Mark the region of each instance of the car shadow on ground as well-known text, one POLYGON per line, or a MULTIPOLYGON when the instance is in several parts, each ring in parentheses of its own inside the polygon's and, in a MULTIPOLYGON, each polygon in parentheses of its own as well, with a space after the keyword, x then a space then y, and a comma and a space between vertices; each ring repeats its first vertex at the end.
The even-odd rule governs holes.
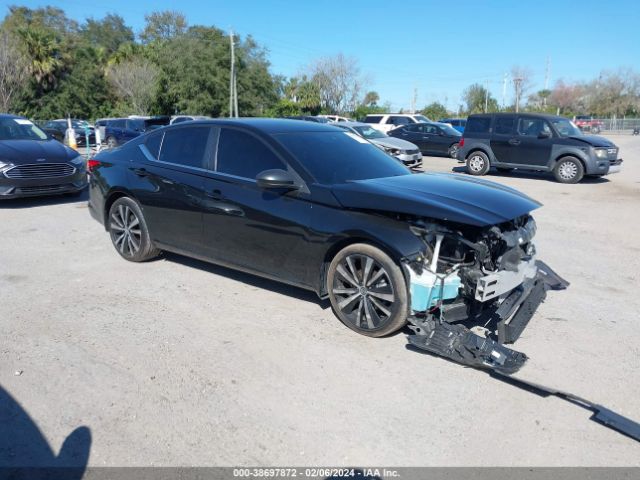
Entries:
MULTIPOLYGON (((494 168, 493 168, 483 177, 508 177, 549 181, 554 183, 558 183, 551 172, 544 172, 528 171, 515 169, 509 172, 499 172, 494 168)), ((578 184, 606 184, 611 181, 605 177, 591 177, 585 176, 578 184)), ((464 166, 458 166, 451 168, 453 173, 467 174, 466 167, 464 166)))
POLYGON ((319 298, 315 292, 301 288, 240 271, 169 252, 163 252, 163 259, 189 267, 198 269, 255 287, 291 297, 304 301, 317 304, 324 310, 330 308, 330 303, 328 299, 323 300, 319 298))
POLYGON ((82 478, 88 463, 92 439, 90 429, 85 426, 81 426, 72 431, 65 439, 57 456, 47 440, 34 421, 25 410, 5 389, 0 386, 0 478, 6 478, 3 473, 10 473, 8 478, 53 479, 62 478, 71 480, 82 478))
POLYGON ((67 204, 76 203, 87 202, 89 197, 88 189, 84 189, 80 194, 75 195, 71 194, 59 195, 30 197, 9 199, 4 199, 0 200, 0 209, 20 209, 67 204))

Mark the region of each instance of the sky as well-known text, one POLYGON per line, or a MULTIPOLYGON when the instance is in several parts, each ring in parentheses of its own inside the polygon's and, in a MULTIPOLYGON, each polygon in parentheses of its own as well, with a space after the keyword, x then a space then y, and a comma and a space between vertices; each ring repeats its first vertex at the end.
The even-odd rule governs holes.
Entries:
MULTIPOLYGON (((422 0, 180 0, 137 0, 58 0, 40 1, 0 0, 0 15, 7 14, 9 4, 37 7, 49 4, 64 9, 68 16, 80 22, 88 17, 100 18, 108 13, 118 13, 138 34, 144 26, 144 14, 156 10, 178 10, 185 14, 189 24, 212 25, 244 35, 251 34, 257 42, 268 50, 272 73, 293 76, 300 73, 317 58, 341 53, 357 59, 369 90, 378 91, 382 102, 390 102, 393 110, 409 109, 416 91, 418 108, 435 101, 445 104, 450 110, 457 111, 464 88, 476 82, 487 86, 494 97, 502 105, 505 75, 516 65, 530 69, 532 76, 532 92, 543 89, 546 77, 550 88, 558 79, 577 81, 595 79, 601 71, 622 68, 640 69, 640 0, 515 0, 511 1, 453 0, 442 1, 422 0)), ((513 83, 507 77, 505 102, 512 102, 513 83)))

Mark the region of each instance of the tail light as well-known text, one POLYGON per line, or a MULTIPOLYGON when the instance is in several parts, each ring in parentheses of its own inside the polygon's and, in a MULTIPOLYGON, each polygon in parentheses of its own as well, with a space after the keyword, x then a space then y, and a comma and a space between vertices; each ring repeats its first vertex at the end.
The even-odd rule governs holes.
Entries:
POLYGON ((463 147, 464 145, 464 137, 461 137, 461 138, 459 142, 459 147, 463 147))
POLYGON ((87 169, 91 174, 92 171, 102 163, 98 160, 94 159, 89 159, 87 162, 87 169))

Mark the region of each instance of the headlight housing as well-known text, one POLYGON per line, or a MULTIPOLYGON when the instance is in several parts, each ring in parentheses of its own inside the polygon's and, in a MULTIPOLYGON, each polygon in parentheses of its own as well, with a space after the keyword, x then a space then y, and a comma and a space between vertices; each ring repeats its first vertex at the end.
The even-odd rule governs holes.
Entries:
POLYGON ((601 159, 605 159, 608 157, 608 153, 606 148, 598 148, 594 149, 596 157, 601 159))
POLYGON ((77 156, 71 160, 71 163, 77 166, 82 166, 86 164, 84 157, 80 155, 77 156))
POLYGON ((384 148, 387 153, 394 156, 400 154, 400 150, 396 148, 384 147, 386 148, 384 148))
POLYGON ((13 164, 6 160, 1 160, 0 158, 0 173, 5 171, 14 166, 13 164))

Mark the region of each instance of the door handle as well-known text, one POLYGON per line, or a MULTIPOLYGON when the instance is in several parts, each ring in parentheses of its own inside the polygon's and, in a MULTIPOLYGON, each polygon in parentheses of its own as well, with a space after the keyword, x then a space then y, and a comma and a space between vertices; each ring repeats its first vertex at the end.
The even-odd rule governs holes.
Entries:
POLYGON ((149 172, 144 168, 134 168, 132 169, 135 174, 141 177, 145 177, 149 175, 149 172))
POLYGON ((217 189, 214 190, 209 192, 206 192, 205 194, 206 196, 213 199, 217 200, 221 200, 224 198, 221 191, 217 189))
POLYGON ((230 216, 244 216, 244 211, 237 206, 232 204, 221 202, 214 202, 209 204, 208 203, 208 208, 230 216))
POLYGON ((521 142, 520 140, 516 139, 511 139, 507 142, 511 145, 516 146, 520 144, 521 142))

